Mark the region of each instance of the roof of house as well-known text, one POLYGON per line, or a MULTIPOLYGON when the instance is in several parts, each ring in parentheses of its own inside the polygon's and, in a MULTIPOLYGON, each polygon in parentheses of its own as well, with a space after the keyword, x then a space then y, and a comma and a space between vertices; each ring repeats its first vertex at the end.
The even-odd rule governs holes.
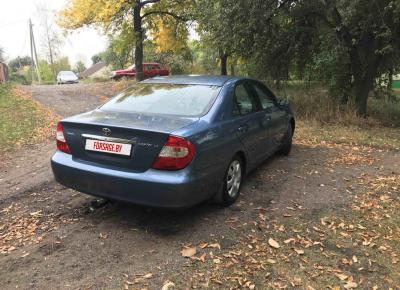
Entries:
POLYGON ((106 66, 106 63, 104 62, 99 62, 95 64, 79 74, 80 77, 83 78, 88 77, 93 74, 97 72, 106 66))

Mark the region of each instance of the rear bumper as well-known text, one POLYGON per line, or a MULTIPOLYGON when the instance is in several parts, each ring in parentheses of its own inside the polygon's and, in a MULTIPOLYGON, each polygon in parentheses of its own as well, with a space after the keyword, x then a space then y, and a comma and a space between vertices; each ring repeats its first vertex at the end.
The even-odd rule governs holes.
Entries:
POLYGON ((79 83, 79 80, 75 81, 60 81, 57 83, 64 84, 75 84, 79 83))
POLYGON ((192 177, 189 169, 173 172, 154 170, 150 169, 142 173, 135 173, 105 168, 92 165, 74 160, 71 155, 57 151, 53 156, 51 160, 51 165, 56 181, 65 186, 87 194, 132 203, 154 207, 169 208, 174 209, 187 208, 202 202, 213 196, 216 192, 216 186, 212 176, 203 176, 202 178, 192 177))

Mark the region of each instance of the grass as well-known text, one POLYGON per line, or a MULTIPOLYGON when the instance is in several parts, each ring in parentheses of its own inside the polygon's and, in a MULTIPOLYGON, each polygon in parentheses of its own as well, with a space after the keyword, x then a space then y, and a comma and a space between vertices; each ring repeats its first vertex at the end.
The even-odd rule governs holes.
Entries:
POLYGON ((321 86, 314 84, 308 85, 301 83, 290 83, 283 89, 278 91, 278 95, 289 100, 294 111, 298 126, 297 134, 303 139, 315 144, 323 142, 338 143, 343 143, 376 147, 381 147, 391 149, 400 149, 400 90, 394 90, 394 94, 398 96, 394 100, 390 100, 383 98, 370 97, 368 104, 368 118, 360 118, 355 116, 353 104, 342 105, 336 100, 330 96, 328 90, 321 86))
POLYGON ((25 93, 9 84, 7 85, 0 85, 0 154, 5 153, 11 150, 19 147, 24 144, 31 143, 51 133, 48 127, 49 121, 53 116, 50 112, 42 107, 25 93))
POLYGON ((321 124, 314 120, 300 120, 297 121, 297 131, 296 136, 300 136, 301 140, 307 140, 308 143, 313 144, 318 144, 326 142, 339 144, 343 143, 346 144, 361 145, 379 148, 392 149, 400 149, 400 130, 396 128, 381 127, 377 126, 368 128, 351 124, 346 126, 339 124, 321 124))
POLYGON ((317 121, 321 125, 345 125, 343 126, 353 125, 364 128, 379 127, 400 127, 400 90, 394 90, 395 99, 389 100, 383 96, 378 98, 371 95, 368 101, 368 118, 360 118, 355 115, 354 103, 350 102, 346 105, 341 105, 337 98, 333 98, 325 87, 317 84, 289 83, 282 89, 278 91, 278 95, 289 100, 295 112, 297 117, 303 120, 317 121))

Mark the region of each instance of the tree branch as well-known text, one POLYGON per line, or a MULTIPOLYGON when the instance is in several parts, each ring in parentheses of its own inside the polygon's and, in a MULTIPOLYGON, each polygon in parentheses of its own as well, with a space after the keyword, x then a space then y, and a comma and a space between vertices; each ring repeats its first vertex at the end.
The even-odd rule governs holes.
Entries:
POLYGON ((156 14, 159 15, 168 15, 180 21, 181 21, 185 22, 189 20, 185 18, 168 11, 152 11, 145 13, 140 17, 143 19, 148 16, 156 14))

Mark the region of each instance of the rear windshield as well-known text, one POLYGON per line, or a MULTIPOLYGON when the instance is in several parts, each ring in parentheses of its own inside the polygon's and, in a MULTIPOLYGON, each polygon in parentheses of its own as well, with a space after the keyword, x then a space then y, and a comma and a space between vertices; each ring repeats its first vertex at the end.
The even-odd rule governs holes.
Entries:
POLYGON ((102 110, 155 114, 172 115, 192 117, 203 116, 210 108, 214 100, 220 91, 220 87, 216 86, 200 85, 156 84, 137 84, 118 95, 101 107, 102 110))
POLYGON ((75 74, 71 71, 63 71, 59 73, 60 75, 71 76, 75 76, 75 74))

